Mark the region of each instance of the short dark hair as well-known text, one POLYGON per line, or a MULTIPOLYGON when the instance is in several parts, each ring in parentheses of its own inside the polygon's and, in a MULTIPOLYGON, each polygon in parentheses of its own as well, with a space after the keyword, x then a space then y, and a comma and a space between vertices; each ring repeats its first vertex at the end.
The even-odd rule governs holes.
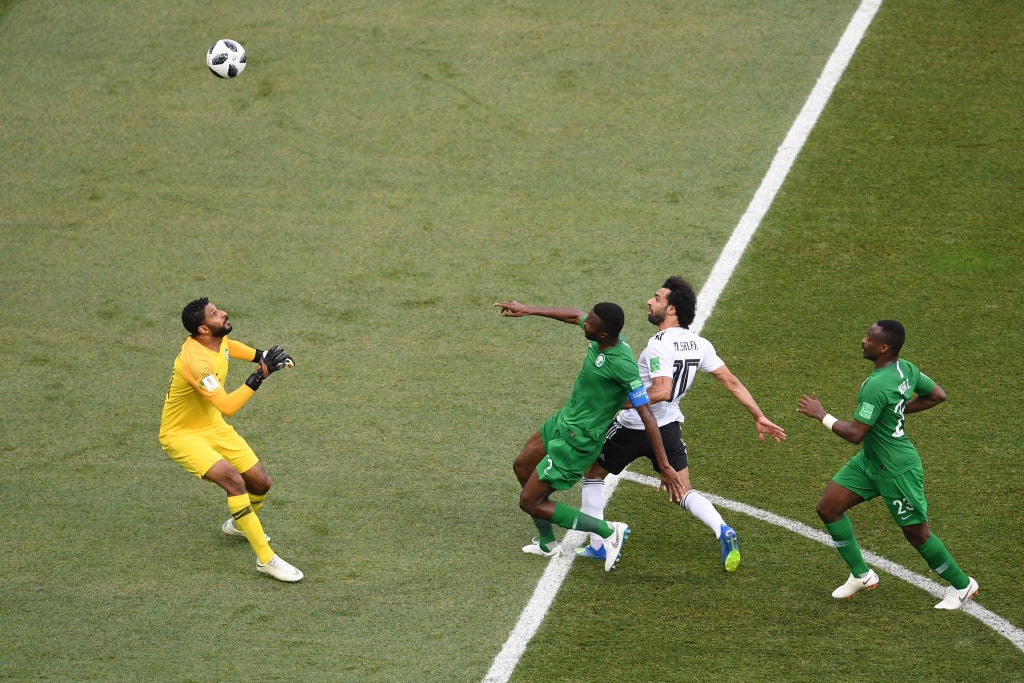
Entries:
POLYGON ((678 321, 683 328, 688 328, 695 318, 697 297, 691 285, 680 276, 670 276, 662 286, 670 290, 667 298, 667 302, 675 308, 678 321))
POLYGON ((602 302, 597 304, 593 307, 593 311, 602 322, 602 330, 611 337, 617 337, 620 333, 624 325, 624 310, 617 304, 609 302, 602 302))
POLYGON ((209 297, 202 297, 189 302, 184 308, 181 315, 182 324, 189 333, 193 335, 197 334, 199 326, 204 323, 206 315, 206 308, 209 303, 209 297))
POLYGON ((885 319, 887 320, 880 320, 875 324, 882 329, 886 336, 888 345, 893 349, 897 356, 905 342, 906 334, 904 326, 898 320, 885 319))

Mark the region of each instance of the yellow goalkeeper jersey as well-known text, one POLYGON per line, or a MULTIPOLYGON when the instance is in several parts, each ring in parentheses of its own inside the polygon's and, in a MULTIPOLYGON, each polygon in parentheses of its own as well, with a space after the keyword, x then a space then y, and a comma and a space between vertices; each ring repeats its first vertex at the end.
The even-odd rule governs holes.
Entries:
POLYGON ((224 387, 228 372, 229 358, 251 361, 255 359, 257 350, 240 342, 231 340, 226 336, 222 339, 219 351, 213 352, 191 337, 186 339, 174 363, 173 372, 163 408, 159 438, 161 442, 171 441, 178 435, 218 429, 225 424, 223 416, 232 417, 253 395, 254 391, 244 384, 229 394, 224 387))

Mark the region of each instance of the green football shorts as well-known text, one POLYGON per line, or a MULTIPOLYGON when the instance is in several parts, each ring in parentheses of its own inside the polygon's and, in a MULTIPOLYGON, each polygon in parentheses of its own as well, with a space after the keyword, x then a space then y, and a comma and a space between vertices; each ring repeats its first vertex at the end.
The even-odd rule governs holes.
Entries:
POLYGON ((565 426, 558 413, 547 420, 541 427, 540 432, 546 455, 537 465, 538 478, 556 490, 567 490, 573 487, 583 476, 588 467, 595 461, 600 454, 601 444, 575 432, 565 426))
POLYGON ((927 522, 927 502, 925 497, 923 467, 918 465, 897 476, 889 478, 871 476, 865 463, 863 452, 860 452, 845 464, 833 478, 836 483, 859 496, 866 501, 881 496, 895 521, 900 527, 927 522))

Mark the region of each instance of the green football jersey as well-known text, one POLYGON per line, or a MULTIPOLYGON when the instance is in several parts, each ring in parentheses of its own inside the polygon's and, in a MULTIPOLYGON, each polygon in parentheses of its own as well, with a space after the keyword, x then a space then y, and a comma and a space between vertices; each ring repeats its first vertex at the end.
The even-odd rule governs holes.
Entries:
POLYGON ((893 364, 875 369, 863 383, 858 395, 858 405, 854 415, 854 419, 871 426, 862 444, 865 459, 872 474, 883 477, 894 477, 921 463, 920 456, 906 434, 904 427, 904 408, 915 394, 929 394, 933 389, 936 383, 920 371, 918 367, 909 361, 898 359, 893 364))
POLYGON ((599 352, 597 341, 591 341, 584 361, 568 401, 559 413, 563 424, 578 436, 587 438, 599 444, 603 442, 605 434, 613 418, 624 405, 627 399, 635 406, 650 403, 639 375, 639 370, 631 349, 624 339, 615 346, 599 352))

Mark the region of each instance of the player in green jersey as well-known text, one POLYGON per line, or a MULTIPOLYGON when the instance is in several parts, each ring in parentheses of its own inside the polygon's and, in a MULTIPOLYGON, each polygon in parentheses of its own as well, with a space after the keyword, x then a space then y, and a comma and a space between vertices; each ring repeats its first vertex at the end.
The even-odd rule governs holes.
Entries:
POLYGON ((580 326, 589 342, 587 354, 569 399, 563 408, 548 419, 528 440, 514 462, 514 470, 522 488, 519 507, 533 518, 540 537, 523 548, 524 552, 550 557, 560 554, 561 548, 554 535, 553 523, 563 528, 597 533, 604 539, 607 549, 605 571, 614 569, 629 531, 628 525, 621 522, 608 522, 582 513, 577 509, 549 500, 553 491, 570 489, 600 454, 606 430, 619 410, 627 405, 635 408, 640 415, 662 473, 662 480, 673 502, 679 502, 684 492, 681 480, 668 461, 658 427, 630 347, 620 336, 625 314, 618 305, 606 302, 597 304, 586 314, 576 309, 532 307, 515 301, 495 303, 505 317, 541 316, 580 326))
POLYGON ((865 564, 846 511, 859 503, 881 496, 908 541, 925 559, 930 568, 952 585, 936 608, 948 610, 958 609, 978 592, 978 582, 963 572, 940 539, 929 530, 921 458, 904 431, 905 415, 931 408, 946 400, 946 392, 912 363, 898 357, 906 337, 903 325, 896 320, 881 320, 870 327, 861 343, 864 357, 874 362, 876 368, 862 384, 853 420, 846 422, 838 420, 826 412, 815 394, 800 396, 797 411, 820 421, 833 432, 850 443, 862 445, 862 450, 843 466, 825 488, 816 509, 835 543, 836 548, 851 570, 848 580, 833 592, 834 598, 849 598, 862 589, 871 590, 878 585, 878 575, 865 564))

